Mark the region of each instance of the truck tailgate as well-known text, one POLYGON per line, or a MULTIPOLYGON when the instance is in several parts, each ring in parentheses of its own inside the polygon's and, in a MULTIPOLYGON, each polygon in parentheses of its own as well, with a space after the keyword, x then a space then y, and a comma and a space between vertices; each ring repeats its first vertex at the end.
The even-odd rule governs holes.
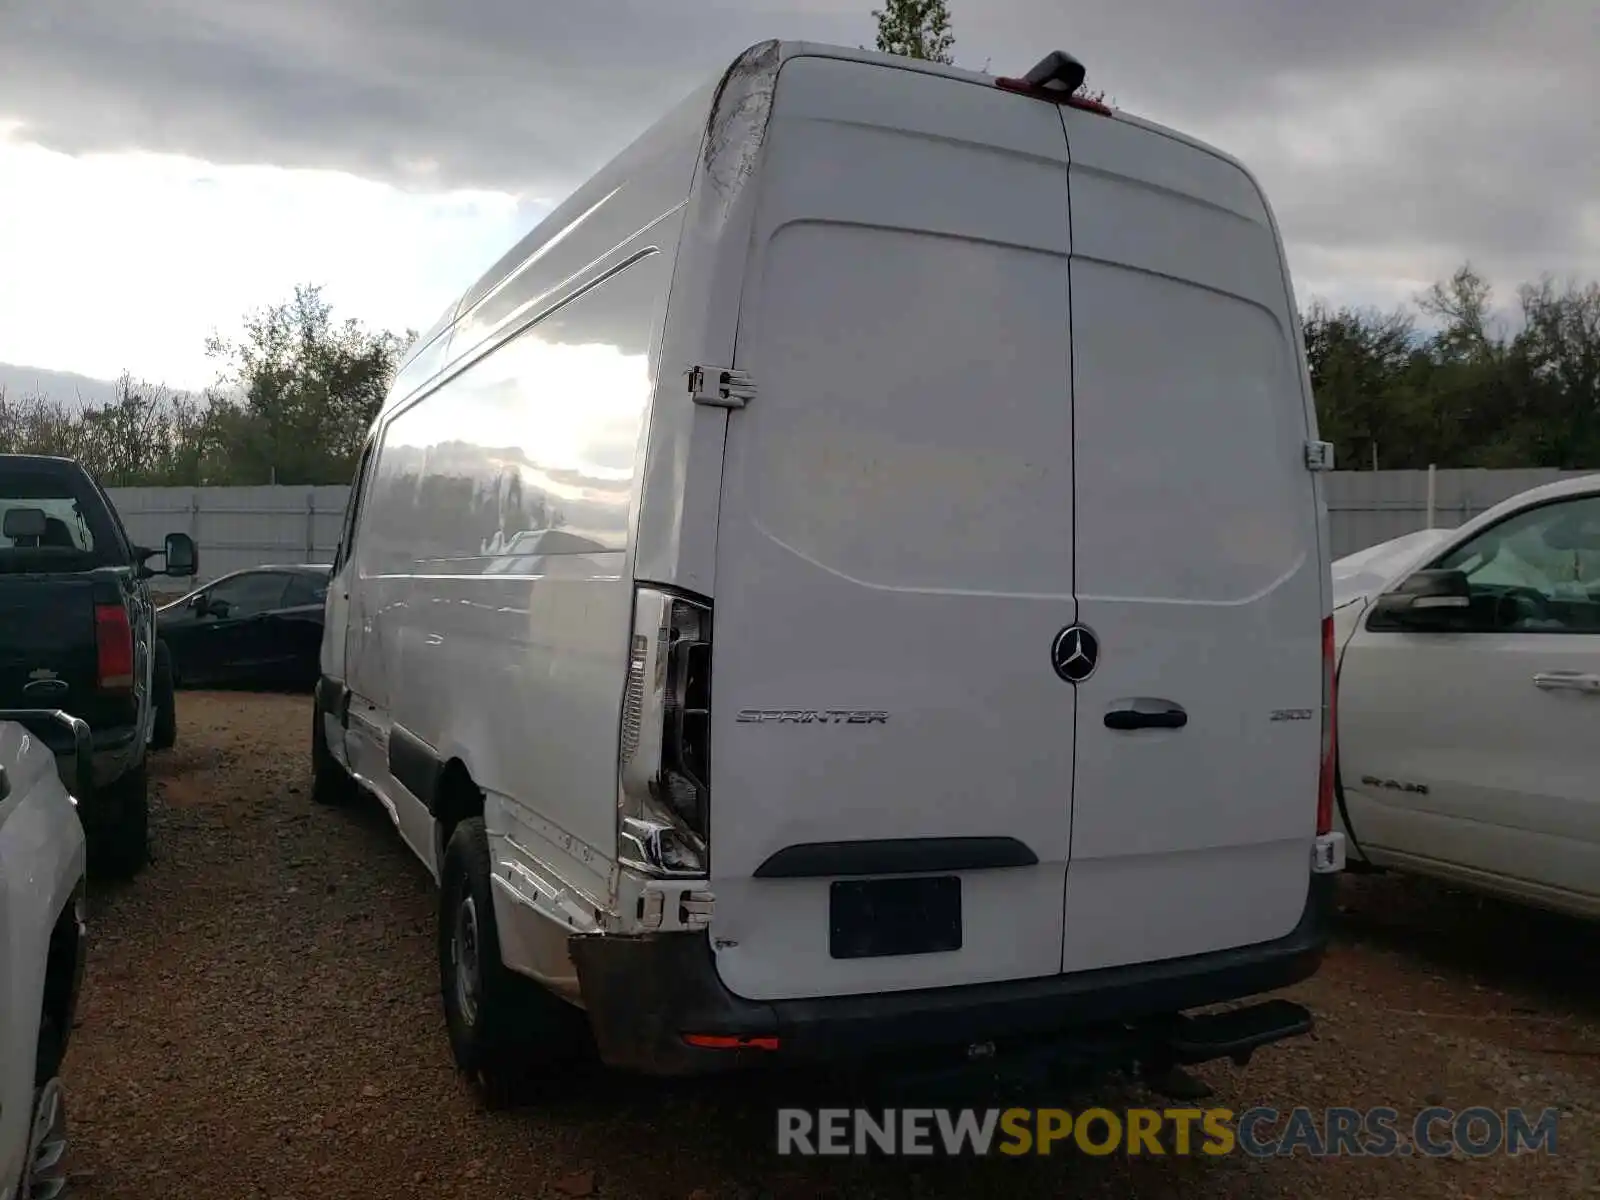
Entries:
POLYGON ((0 708, 62 708, 91 720, 89 709, 94 707, 97 663, 94 581, 89 578, 53 575, 0 575, 0 708))

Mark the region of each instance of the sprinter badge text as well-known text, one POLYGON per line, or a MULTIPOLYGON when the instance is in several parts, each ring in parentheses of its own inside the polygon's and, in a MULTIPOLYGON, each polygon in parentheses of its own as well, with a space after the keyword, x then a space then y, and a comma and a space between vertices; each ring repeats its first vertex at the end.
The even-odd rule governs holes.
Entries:
POLYGON ((823 724, 849 723, 856 724, 886 724, 890 716, 887 712, 871 710, 811 710, 789 709, 744 709, 737 712, 737 723, 762 723, 823 724))

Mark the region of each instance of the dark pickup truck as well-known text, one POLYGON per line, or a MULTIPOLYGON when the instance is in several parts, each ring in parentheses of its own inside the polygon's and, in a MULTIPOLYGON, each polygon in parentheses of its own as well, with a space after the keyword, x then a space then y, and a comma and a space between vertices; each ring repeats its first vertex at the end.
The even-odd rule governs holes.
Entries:
POLYGON ((90 733, 92 770, 82 770, 60 721, 22 722, 55 751, 65 783, 77 795, 91 871, 110 876, 131 877, 148 861, 147 752, 172 746, 177 735, 170 658, 156 636, 155 609, 146 580, 160 574, 189 578, 198 569, 194 542, 184 533, 169 534, 161 551, 134 545, 106 493, 79 463, 61 458, 0 453, 0 710, 61 710, 86 722, 90 733), (160 571, 148 563, 163 558, 160 571))

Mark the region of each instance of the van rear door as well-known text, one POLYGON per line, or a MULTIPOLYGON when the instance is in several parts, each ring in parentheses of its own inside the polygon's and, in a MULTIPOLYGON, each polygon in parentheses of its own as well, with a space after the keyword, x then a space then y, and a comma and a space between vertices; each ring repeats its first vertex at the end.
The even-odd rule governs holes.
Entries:
POLYGON ((1074 691, 1051 670, 1052 639, 1074 619, 1067 144, 1056 107, 966 82, 859 62, 800 56, 782 67, 763 156, 754 241, 745 284, 735 365, 753 375, 759 395, 729 418, 715 570, 710 860, 716 907, 711 931, 721 978, 736 994, 761 999, 859 993, 1051 975, 1061 967, 1063 883, 1071 825, 1074 691))
POLYGON ((1072 153, 1074 408, 1076 431, 1076 590, 1079 618, 1098 640, 1098 668, 1079 685, 1071 864, 1066 883, 1063 969, 1070 972, 1212 951, 1283 936, 1297 924, 1306 903, 1316 815, 1321 738, 1321 626, 1327 586, 1315 478, 1307 469, 1308 410, 1291 295, 1274 226, 1258 188, 1237 165, 1157 130, 1064 109, 1072 153))

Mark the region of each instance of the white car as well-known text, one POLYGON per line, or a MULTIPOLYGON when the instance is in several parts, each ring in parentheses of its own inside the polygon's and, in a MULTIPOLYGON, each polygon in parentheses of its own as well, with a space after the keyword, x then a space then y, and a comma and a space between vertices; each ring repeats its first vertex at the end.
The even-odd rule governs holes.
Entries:
POLYGON ((1579 916, 1600 918, 1600 474, 1542 486, 1511 498, 1456 530, 1423 530, 1333 563, 1338 675, 1339 813, 1351 863, 1405 870, 1579 916))
POLYGON ((85 842, 74 798, 62 784, 53 750, 16 720, 52 719, 72 730, 79 778, 89 769, 89 726, 62 713, 0 711, 0 1200, 46 1200, 63 1194, 67 1180, 63 1158, 66 1147, 65 1109, 59 1072, 70 1034, 82 978, 85 942, 84 910, 85 842))

